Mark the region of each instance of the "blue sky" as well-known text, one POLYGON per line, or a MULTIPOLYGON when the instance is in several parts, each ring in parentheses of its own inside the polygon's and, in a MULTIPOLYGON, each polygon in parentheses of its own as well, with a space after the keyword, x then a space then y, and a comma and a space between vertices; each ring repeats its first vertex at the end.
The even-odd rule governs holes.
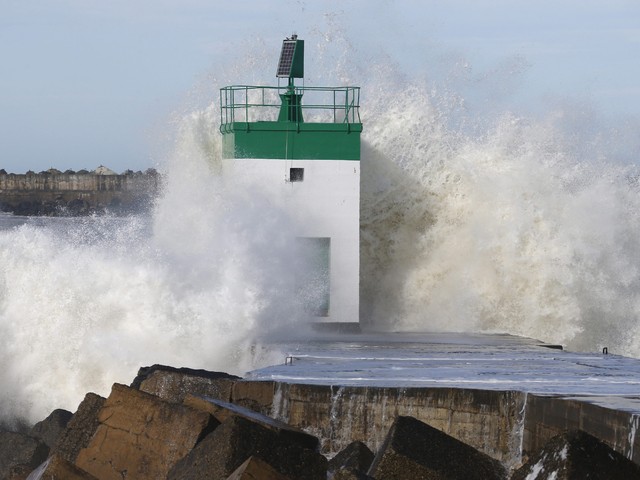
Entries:
MULTIPOLYGON (((384 1, 372 0, 314 1, 272 0, 227 2, 198 0, 0 0, 0 168, 18 173, 30 170, 94 168, 102 163, 118 171, 149 168, 162 159, 162 144, 168 131, 172 113, 184 110, 195 87, 243 57, 254 40, 268 53, 272 47, 275 66, 282 39, 295 31, 305 40, 329 31, 342 30, 361 62, 385 54, 404 72, 437 78, 437 63, 447 59, 468 69, 469 77, 491 81, 492 71, 514 72, 514 83, 501 101, 504 108, 540 109, 540 98, 565 98, 587 103, 605 116, 640 116, 640 1, 560 0, 548 1, 408 0, 384 1)), ((275 83, 273 68, 264 70, 263 83, 275 83)), ((309 42, 306 62, 312 62, 313 46, 309 42)), ((468 93, 475 83, 470 81, 464 87, 468 93)))

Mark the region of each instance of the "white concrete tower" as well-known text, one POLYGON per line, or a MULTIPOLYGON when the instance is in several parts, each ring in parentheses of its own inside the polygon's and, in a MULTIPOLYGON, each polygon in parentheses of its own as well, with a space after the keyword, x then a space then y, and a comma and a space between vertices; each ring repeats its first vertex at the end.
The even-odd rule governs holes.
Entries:
POLYGON ((287 79, 287 85, 278 87, 238 85, 221 88, 221 127, 224 165, 232 174, 258 186, 273 197, 275 203, 286 209, 296 222, 296 248, 290 259, 296 286, 291 298, 303 303, 311 321, 330 322, 359 322, 359 210, 360 188, 360 137, 362 126, 359 115, 359 87, 309 87, 295 85, 295 80, 304 77, 304 41, 294 36, 283 41, 277 77, 287 79))

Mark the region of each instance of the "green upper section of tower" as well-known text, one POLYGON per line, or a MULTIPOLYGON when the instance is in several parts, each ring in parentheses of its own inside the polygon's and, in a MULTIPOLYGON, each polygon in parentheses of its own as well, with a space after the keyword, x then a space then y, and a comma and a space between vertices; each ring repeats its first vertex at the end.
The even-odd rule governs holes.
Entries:
POLYGON ((233 158, 356 160, 360 160, 360 135, 362 128, 359 113, 359 87, 308 87, 295 85, 294 78, 302 78, 304 73, 304 41, 293 36, 284 40, 276 77, 289 79, 287 85, 274 87, 238 85, 225 87, 220 90, 221 117, 220 130, 223 135, 223 158, 233 158))

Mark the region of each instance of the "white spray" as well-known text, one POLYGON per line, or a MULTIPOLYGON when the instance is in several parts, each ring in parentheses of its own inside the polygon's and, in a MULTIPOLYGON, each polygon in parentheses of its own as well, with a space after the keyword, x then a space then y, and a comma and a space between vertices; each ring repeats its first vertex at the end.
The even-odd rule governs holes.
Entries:
POLYGON ((32 421, 43 417, 54 407, 74 409, 88 390, 105 395, 113 382, 130 383, 140 366, 159 363, 243 374, 257 364, 275 363, 259 345, 259 337, 296 321, 298 311, 286 301, 293 290, 282 271, 292 238, 287 217, 277 210, 266 208, 259 191, 239 191, 213 172, 210 155, 217 147, 217 125, 209 121, 208 109, 185 117, 174 152, 167 166, 169 172, 164 192, 157 205, 154 217, 94 218, 72 221, 47 221, 44 226, 26 224, 17 229, 0 231, 0 386, 0 419, 22 417, 32 421))
POLYGON ((615 345, 616 352, 637 355, 640 306, 640 200, 637 167, 615 161, 599 138, 569 132, 563 110, 552 111, 545 119, 526 119, 506 112, 480 135, 450 129, 433 92, 415 81, 392 85, 382 74, 365 91, 385 91, 401 93, 366 97, 365 136, 361 213, 362 289, 363 321, 378 330, 410 330, 498 331, 533 337, 593 351, 604 345, 615 345))
MULTIPOLYGON (((605 344, 613 351, 640 356, 637 337, 640 302, 639 200, 635 168, 616 163, 597 140, 581 141, 566 133, 566 118, 553 112, 544 120, 525 119, 506 112, 482 128, 469 128, 442 106, 457 97, 436 90, 427 82, 402 78, 383 62, 365 67, 322 57, 337 40, 327 35, 317 41, 315 67, 309 69, 309 84, 361 83, 363 125, 361 232, 361 320, 366 327, 381 330, 454 330, 510 332, 590 350, 605 344)), ((240 191, 220 173, 217 106, 195 109, 181 118, 173 151, 165 165, 166 185, 152 217, 110 218, 22 226, 0 234, 0 420, 22 417, 35 422, 57 407, 73 410, 88 390, 105 395, 113 382, 129 383, 140 366, 158 363, 241 373, 258 366, 282 360, 259 348, 259 339, 297 321, 297 309, 290 305, 291 287, 281 274, 290 245, 290 218, 269 207, 259 191, 240 191)), ((253 83, 252 70, 270 71, 267 54, 235 72, 249 72, 246 77, 229 74, 230 81, 253 83)))

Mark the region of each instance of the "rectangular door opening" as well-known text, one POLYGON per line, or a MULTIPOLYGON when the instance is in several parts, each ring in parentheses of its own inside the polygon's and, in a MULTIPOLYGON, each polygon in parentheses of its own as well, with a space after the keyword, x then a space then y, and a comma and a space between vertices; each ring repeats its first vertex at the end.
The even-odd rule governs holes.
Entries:
POLYGON ((330 237, 301 237, 296 239, 296 248, 294 261, 297 298, 302 302, 305 310, 315 316, 324 317, 329 316, 330 298, 330 273, 331 241, 330 237))

